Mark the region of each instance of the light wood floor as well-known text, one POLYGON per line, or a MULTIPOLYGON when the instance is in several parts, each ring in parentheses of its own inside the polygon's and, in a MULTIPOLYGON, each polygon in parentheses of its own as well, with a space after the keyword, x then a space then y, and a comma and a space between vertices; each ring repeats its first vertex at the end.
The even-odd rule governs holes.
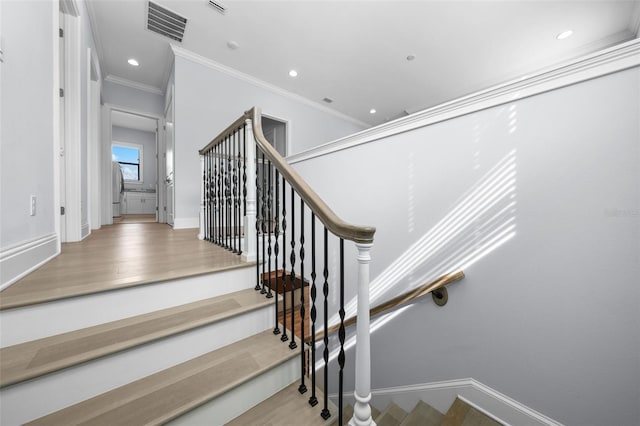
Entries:
POLYGON ((246 266, 239 256, 208 242, 197 240, 197 229, 174 230, 166 224, 152 223, 126 223, 102 227, 94 232, 82 242, 62 244, 62 254, 0 293, 0 309, 5 309, 120 288, 246 266))

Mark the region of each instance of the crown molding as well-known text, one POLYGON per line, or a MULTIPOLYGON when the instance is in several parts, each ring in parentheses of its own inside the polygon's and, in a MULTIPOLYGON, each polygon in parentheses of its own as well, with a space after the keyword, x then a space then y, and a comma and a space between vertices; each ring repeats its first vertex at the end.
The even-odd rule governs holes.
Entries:
POLYGON ((125 86, 147 92, 153 94, 164 96, 164 92, 159 88, 141 83, 129 80, 109 74, 103 79, 108 82, 125 86))
POLYGON ((242 72, 230 67, 221 64, 217 62, 181 47, 171 44, 171 48, 175 56, 180 57, 210 68, 251 84, 312 107, 321 111, 335 116, 343 120, 348 121, 362 127, 370 127, 370 124, 361 121, 320 104, 309 99, 301 96, 242 72))
POLYGON ((520 100, 549 91, 634 67, 640 66, 640 39, 636 39, 586 55, 514 80, 438 105, 395 120, 287 157, 288 162, 292 164, 315 158, 320 156, 372 142, 387 137, 497 106, 520 100))

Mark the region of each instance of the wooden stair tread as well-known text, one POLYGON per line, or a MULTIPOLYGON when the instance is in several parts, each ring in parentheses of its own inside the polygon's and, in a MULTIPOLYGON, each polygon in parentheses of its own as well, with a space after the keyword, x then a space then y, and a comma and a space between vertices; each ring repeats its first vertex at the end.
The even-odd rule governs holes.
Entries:
POLYGON ((403 409, 393 402, 391 402, 383 412, 379 416, 376 420, 377 426, 396 426, 403 421, 407 414, 403 409))
POLYGON ((157 373, 27 423, 29 425, 81 425, 85 424, 110 426, 123 425, 151 425, 164 423, 216 397, 290 359, 299 355, 299 351, 292 351, 268 330, 157 373))
POLYGON ((224 295, 103 324, 15 345, 0 349, 0 386, 6 386, 30 379, 162 338, 226 319, 238 314, 260 308, 269 304, 270 300, 252 289, 248 289, 224 295))
POLYGON ((502 426, 502 424, 484 414, 460 399, 457 398, 444 416, 441 425, 444 426, 502 426))
POLYGON ((249 410, 227 423, 226 426, 257 426, 278 425, 287 426, 292 425, 318 426, 335 424, 338 408, 329 400, 328 407, 332 415, 329 419, 325 420, 321 417, 323 393, 316 387, 317 405, 313 407, 308 404, 308 400, 311 394, 310 390, 301 395, 298 390, 299 382, 298 380, 249 410))
POLYGON ((419 401, 414 408, 400 424, 400 426, 440 426, 445 415, 440 412, 423 401, 419 401))

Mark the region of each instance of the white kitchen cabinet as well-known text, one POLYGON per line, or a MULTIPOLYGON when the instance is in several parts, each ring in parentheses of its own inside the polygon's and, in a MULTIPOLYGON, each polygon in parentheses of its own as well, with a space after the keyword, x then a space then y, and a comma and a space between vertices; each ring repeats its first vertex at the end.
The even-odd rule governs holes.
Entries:
POLYGON ((156 193, 132 192, 125 192, 125 214, 154 214, 156 210, 156 193))

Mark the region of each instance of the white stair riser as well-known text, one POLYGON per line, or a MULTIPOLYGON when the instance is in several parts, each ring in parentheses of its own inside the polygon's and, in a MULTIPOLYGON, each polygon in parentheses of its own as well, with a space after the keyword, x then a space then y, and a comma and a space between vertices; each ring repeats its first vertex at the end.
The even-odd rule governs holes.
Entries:
POLYGON ((253 287, 255 279, 255 267, 245 267, 210 274, 126 288, 19 308, 0 311, 0 348, 33 340, 163 309, 253 287))
POLYGON ((165 369, 273 327, 273 307, 269 306, 200 328, 163 339, 122 352, 15 385, 0 389, 0 397, 2 408, 0 415, 0 425, 17 425, 37 418, 165 369))
POLYGON ((299 357, 297 356, 278 366, 273 368, 249 381, 238 386, 226 393, 179 417, 168 423, 173 426, 221 426, 273 395, 300 378, 301 366, 299 357))

